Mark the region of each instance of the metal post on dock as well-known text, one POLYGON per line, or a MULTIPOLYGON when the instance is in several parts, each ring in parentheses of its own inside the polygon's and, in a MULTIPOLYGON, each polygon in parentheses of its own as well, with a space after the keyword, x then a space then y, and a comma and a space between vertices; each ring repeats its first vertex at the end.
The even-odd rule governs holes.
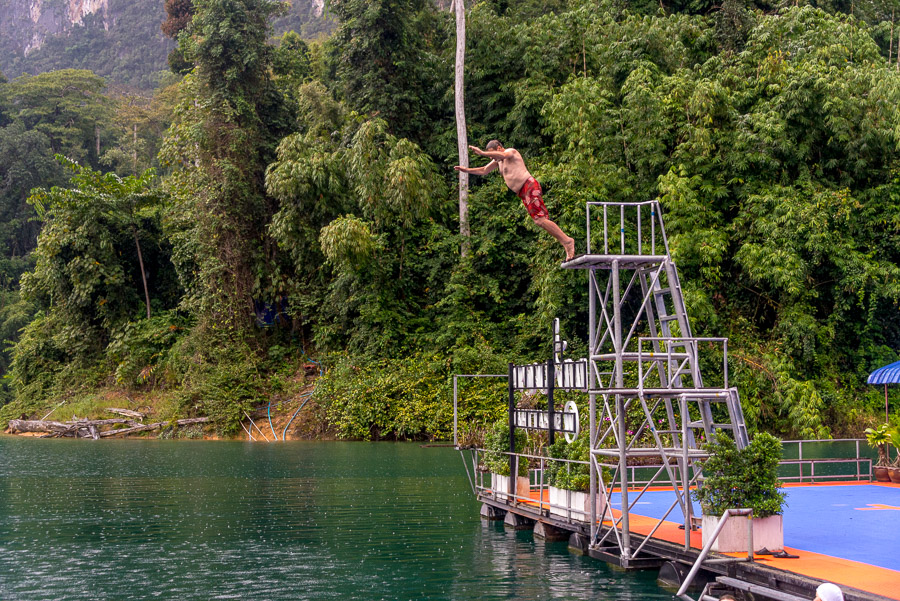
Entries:
POLYGON ((509 454, 510 472, 509 489, 513 495, 516 491, 517 463, 515 437, 515 397, 514 374, 514 364, 509 362, 508 371, 508 401, 509 423, 509 454))
POLYGON ((745 516, 749 518, 748 523, 748 561, 752 561, 753 557, 752 544, 753 540, 752 527, 752 509, 744 508, 738 509, 726 509, 717 524, 715 529, 704 546, 690 571, 681 584, 676 596, 680 597, 686 593, 698 571, 700 570, 704 561, 710 552, 713 545, 730 517, 739 516, 745 516))
MULTIPOLYGON (((682 436, 682 458, 681 473, 684 502, 684 511, 685 543, 684 548, 687 552, 691 547, 690 540, 690 536, 692 525, 692 506, 690 497, 688 469, 689 463, 689 455, 686 436, 682 436)), ((682 432, 688 432, 688 401, 684 394, 679 397, 681 402, 682 432)))
POLYGON ((453 375, 453 401, 454 399, 453 408, 454 411, 453 416, 453 422, 454 440, 453 438, 454 447, 458 447, 458 409, 457 405, 458 393, 458 386, 457 375, 453 375))
MULTIPOLYGON (((598 438, 596 412, 596 390, 598 386, 598 377, 595 362, 591 359, 595 354, 595 346, 596 328, 595 324, 597 287, 593 271, 588 271, 589 312, 588 335, 588 349, 587 382, 589 393, 589 450, 590 477, 589 488, 590 516, 590 540, 592 545, 600 529, 597 514, 598 482, 598 463, 593 451, 596 447, 598 438)), ((588 250, 590 246, 590 232, 588 228, 588 250)), ((590 223, 589 214, 590 209, 588 206, 588 224, 590 223)))
MULTIPOLYGON (((617 392, 615 396, 617 423, 617 433, 619 456, 621 511, 622 545, 621 553, 623 561, 626 567, 631 554, 628 494, 627 453, 628 446, 626 438, 625 417, 625 403, 622 395, 617 392)), ((624 369, 622 341, 622 314, 621 310, 619 260, 613 259, 611 266, 613 317, 613 343, 616 356, 615 363, 616 387, 620 389, 624 388, 624 369)))
POLYGON ((554 398, 553 398, 555 383, 555 369, 554 354, 552 352, 547 364, 548 375, 547 392, 549 426, 549 443, 550 445, 554 444, 555 438, 554 398))

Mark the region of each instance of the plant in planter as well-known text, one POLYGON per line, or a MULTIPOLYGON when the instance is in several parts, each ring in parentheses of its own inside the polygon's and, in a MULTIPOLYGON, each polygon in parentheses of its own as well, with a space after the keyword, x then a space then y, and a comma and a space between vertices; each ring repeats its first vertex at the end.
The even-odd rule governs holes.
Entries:
POLYGON ((876 481, 887 482, 891 481, 888 470, 889 466, 889 461, 887 445, 890 441, 887 424, 882 424, 876 428, 867 428, 865 431, 866 439, 869 446, 876 449, 878 453, 878 460, 873 468, 874 476, 876 481))
MULTIPOLYGON (((583 436, 569 443, 561 436, 548 448, 551 459, 547 465, 547 479, 549 492, 550 514, 586 521, 590 520, 590 505, 589 500, 590 480, 589 449, 587 437, 583 436), (562 459, 585 462, 586 463, 570 463, 562 459)), ((598 495, 597 508, 597 515, 601 516, 606 505, 602 495, 598 495)), ((610 483, 611 475, 604 468, 603 473, 604 482, 610 483)))
MULTIPOLYGON (((494 423, 492 427, 485 433, 484 440, 485 451, 484 461, 485 467, 491 474, 491 489, 498 499, 506 499, 509 492, 510 461, 509 450, 509 424, 504 418, 494 423)), ((518 469, 516 489, 516 496, 527 497, 530 487, 528 476, 528 460, 520 457, 518 461, 518 469)), ((525 431, 517 428, 515 434, 515 445, 516 453, 522 453, 525 447, 527 439, 525 431)))
MULTIPOLYGON (((703 474, 702 485, 692 492, 692 496, 699 501, 703 510, 703 526, 704 544, 715 529, 720 518, 727 509, 749 508, 753 510, 753 543, 755 551, 764 547, 773 550, 783 549, 783 527, 781 514, 786 500, 776 473, 782 454, 781 441, 771 435, 760 432, 746 448, 738 450, 733 440, 725 434, 719 434, 702 448, 711 454, 702 464, 703 474)), ((723 552, 745 552, 747 541, 747 518, 731 517, 711 549, 723 552)))
POLYGON ((893 463, 888 466, 888 474, 891 481, 895 483, 900 483, 900 426, 895 426, 886 430, 886 434, 889 441, 894 448, 895 452, 897 455, 893 463))

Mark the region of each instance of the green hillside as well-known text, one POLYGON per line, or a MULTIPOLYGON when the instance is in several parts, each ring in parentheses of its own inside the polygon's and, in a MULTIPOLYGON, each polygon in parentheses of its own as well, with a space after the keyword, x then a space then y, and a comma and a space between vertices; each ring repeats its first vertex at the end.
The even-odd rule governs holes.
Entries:
MULTIPOLYGON (((88 71, 61 70, 0 83, 0 209, 7 218, 3 279, 2 334, 14 342, 4 358, 6 394, 0 420, 24 415, 91 416, 114 399, 150 408, 161 420, 208 414, 222 433, 237 433, 246 410, 294 411, 307 374, 325 368, 311 406, 321 434, 350 438, 446 438, 452 419, 450 374, 504 372, 508 362, 545 358, 552 320, 558 316, 574 357, 585 350, 587 298, 583 275, 559 269, 562 247, 534 224, 498 175, 471 178, 468 239, 459 234, 456 127, 453 110, 455 18, 428 0, 332 0, 336 31, 318 41, 274 37, 271 25, 286 17, 266 0, 195 0, 192 25, 178 42, 193 71, 150 94, 124 94, 88 71)), ((585 248, 584 202, 660 199, 696 336, 729 336, 731 382, 739 388, 749 426, 788 437, 859 436, 883 414, 883 392, 864 383, 869 370, 899 358, 900 343, 900 82, 892 4, 649 3, 486 0, 467 4, 466 111, 470 143, 483 147, 491 137, 519 150, 545 191, 550 217, 585 248)), ((503 391, 486 382, 471 385, 464 422, 477 423, 502 410, 503 391)))

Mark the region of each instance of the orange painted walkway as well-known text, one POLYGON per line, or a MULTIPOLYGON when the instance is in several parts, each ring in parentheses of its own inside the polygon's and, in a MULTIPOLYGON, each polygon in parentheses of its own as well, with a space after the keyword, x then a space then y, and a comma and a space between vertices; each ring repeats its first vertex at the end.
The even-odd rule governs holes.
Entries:
MULTIPOLYGON (((779 559, 771 556, 754 556, 758 564, 785 571, 866 591, 892 599, 900 600, 900 572, 838 557, 816 553, 785 546, 786 551, 800 557, 779 559)), ((678 523, 666 521, 654 533, 653 538, 684 545, 685 535, 678 523)), ((633 532, 646 536, 659 521, 655 518, 644 517, 631 512, 630 523, 633 532)), ((802 486, 851 486, 861 484, 900 488, 900 484, 859 482, 820 484, 786 484, 787 488, 802 486)), ((900 553, 900 532, 885 532, 887 552, 900 553)), ((693 531, 690 538, 691 548, 702 549, 702 532, 693 531)), ((892 506, 873 504, 872 510, 900 510, 892 506)), ((538 492, 531 492, 532 501, 527 504, 539 506, 538 492)), ((726 554, 737 558, 747 554, 726 554)), ((543 502, 549 502, 545 492, 543 502)), ((613 512, 618 517, 618 509, 613 512)))

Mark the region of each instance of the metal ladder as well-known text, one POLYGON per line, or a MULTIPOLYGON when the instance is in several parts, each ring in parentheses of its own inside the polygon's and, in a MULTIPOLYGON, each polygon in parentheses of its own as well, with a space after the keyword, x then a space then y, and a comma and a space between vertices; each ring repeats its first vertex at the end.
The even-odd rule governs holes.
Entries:
MULTIPOLYGON (((653 302, 646 305, 646 315, 652 337, 672 338, 676 334, 683 338, 691 338, 692 334, 676 265, 668 256, 662 268, 667 281, 665 286, 660 278, 648 277, 650 269, 640 272, 640 282, 644 294, 652 292, 653 302), (672 323, 677 323, 678 332, 673 332, 672 323)), ((739 449, 749 445, 749 438, 737 389, 731 387, 725 397, 696 396, 692 398, 700 413, 700 420, 688 423, 692 429, 702 429, 708 440, 717 430, 728 430, 732 432, 739 449), (727 407, 729 422, 714 422, 712 403, 724 403, 727 407)), ((682 387, 684 377, 689 377, 694 386, 700 389, 703 385, 696 348, 688 342, 672 344, 682 347, 684 352, 689 358, 682 366, 673 360, 664 372, 660 368, 659 375, 662 382, 675 388, 682 387)), ((693 433, 689 431, 687 443, 692 449, 697 447, 693 433)), ((653 340, 654 353, 663 352, 659 341, 653 340)), ((671 403, 667 403, 667 412, 672 415, 671 403)))

